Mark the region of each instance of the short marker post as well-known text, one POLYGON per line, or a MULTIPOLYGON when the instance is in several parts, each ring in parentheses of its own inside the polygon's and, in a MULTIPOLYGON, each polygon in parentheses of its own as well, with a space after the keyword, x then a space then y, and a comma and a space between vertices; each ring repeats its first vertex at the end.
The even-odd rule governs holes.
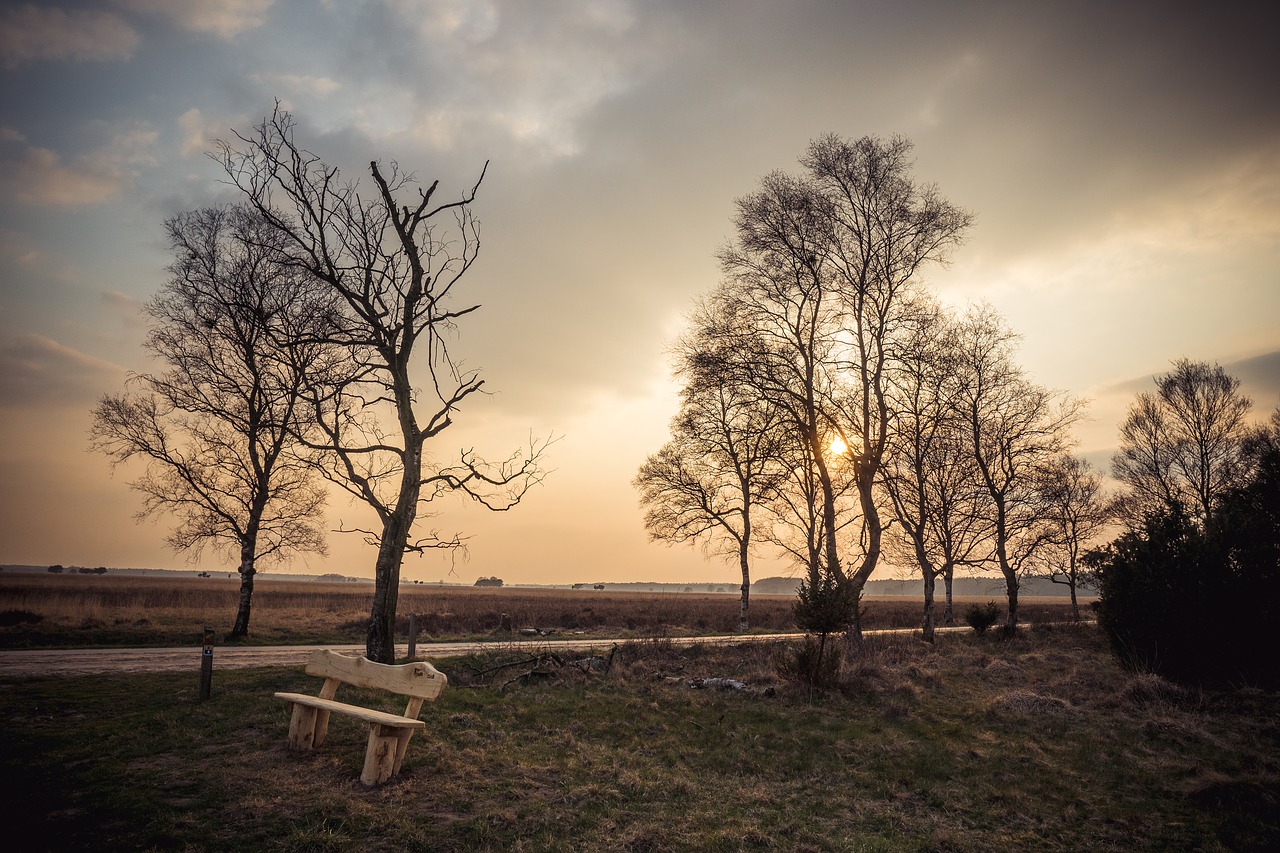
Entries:
POLYGON ((206 625, 203 630, 203 649, 201 657, 201 667, 199 699, 204 700, 209 699, 211 695, 211 687, 213 664, 214 629, 206 625))

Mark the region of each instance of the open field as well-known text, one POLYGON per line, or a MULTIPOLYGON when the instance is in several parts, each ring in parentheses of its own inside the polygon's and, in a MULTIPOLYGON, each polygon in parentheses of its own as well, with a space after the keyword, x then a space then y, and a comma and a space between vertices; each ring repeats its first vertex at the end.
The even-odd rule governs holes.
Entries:
MULTIPOLYGON (((225 634, 233 621, 238 593, 238 579, 0 573, 0 648, 35 648, 75 645, 196 645, 206 624, 225 634)), ((407 637, 409 614, 416 614, 420 641, 494 638, 506 613, 514 630, 529 627, 566 634, 581 632, 589 636, 644 637, 681 634, 732 633, 738 624, 737 596, 696 593, 650 593, 403 585, 400 591, 398 637, 407 637)), ((346 644, 364 641, 373 585, 335 582, 271 580, 256 584, 249 644, 346 644)), ((921 604, 910 598, 867 599, 865 628, 908 628, 919 624, 921 604)), ((752 629, 764 632, 793 631, 791 596, 752 596, 752 629)), ((1026 600, 1020 611, 1028 622, 1068 620, 1069 607, 1062 598, 1026 600)), ((966 600, 956 607, 961 618, 966 600)))
POLYGON ((946 634, 934 648, 907 638, 874 640, 846 666, 839 690, 814 698, 777 677, 771 649, 754 646, 679 649, 659 640, 620 647, 609 672, 588 674, 568 665, 521 677, 531 666, 491 671, 499 656, 440 660, 451 682, 440 701, 423 709, 428 732, 411 744, 402 777, 381 789, 365 790, 357 783, 366 735, 354 721, 336 718, 324 749, 302 756, 284 749, 288 712, 270 693, 317 688, 295 667, 218 673, 212 700, 196 702, 196 678, 175 674, 0 680, 0 711, 5 719, 0 769, 11 837, 39 840, 29 849, 284 850, 795 850, 1260 850, 1280 847, 1280 701, 1256 690, 1205 694, 1118 669, 1091 627, 1030 630, 1013 640, 946 634), (749 685, 739 692, 690 688, 691 678, 736 677, 749 685))

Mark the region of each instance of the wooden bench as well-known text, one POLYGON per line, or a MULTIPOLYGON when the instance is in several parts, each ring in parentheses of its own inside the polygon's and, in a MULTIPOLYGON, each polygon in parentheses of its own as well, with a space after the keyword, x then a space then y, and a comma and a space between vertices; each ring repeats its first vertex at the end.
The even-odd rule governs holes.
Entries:
POLYGON ((426 724, 417 718, 424 700, 435 700, 447 685, 447 677, 429 663, 422 661, 401 665, 385 665, 372 662, 363 657, 349 657, 327 650, 317 650, 311 655, 305 670, 307 674, 325 679, 318 696, 281 692, 273 694, 293 705, 288 739, 290 748, 305 751, 320 747, 326 739, 330 714, 337 712, 369 723, 369 736, 361 782, 370 786, 382 784, 399 773, 409 740, 415 730, 424 729, 426 724), (379 689, 409 697, 403 716, 335 701, 334 697, 340 684, 379 689))

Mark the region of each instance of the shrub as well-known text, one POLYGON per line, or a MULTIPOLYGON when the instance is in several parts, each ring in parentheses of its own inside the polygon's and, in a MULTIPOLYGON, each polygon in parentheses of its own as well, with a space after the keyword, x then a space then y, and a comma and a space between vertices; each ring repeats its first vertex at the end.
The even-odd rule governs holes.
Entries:
POLYGON ((797 600, 793 606, 793 612, 797 627, 821 635, 845 630, 853 621, 859 610, 860 603, 858 593, 848 579, 838 572, 833 572, 824 566, 810 571, 809 577, 801 581, 797 588, 797 600))
POLYGON ((41 615, 30 611, 19 609, 11 609, 0 612, 0 627, 10 627, 26 623, 34 624, 42 621, 44 617, 41 615))
POLYGON ((824 690, 832 688, 838 683, 842 659, 839 641, 831 641, 826 634, 816 637, 807 635, 799 646, 788 646, 780 649, 775 658, 775 672, 783 679, 794 684, 798 684, 813 690, 824 690))
POLYGON ((973 604, 965 611, 965 621, 977 634, 982 635, 1001 618, 1001 609, 993 602, 989 601, 986 605, 973 604))
POLYGON ((1280 686, 1280 664, 1273 650, 1273 627, 1280 613, 1280 409, 1276 410, 1269 425, 1255 430, 1242 446, 1248 474, 1220 495, 1209 518, 1193 518, 1176 501, 1144 518, 1140 526, 1086 557, 1099 573, 1099 621, 1120 661, 1132 670, 1152 672, 1184 683, 1280 686))

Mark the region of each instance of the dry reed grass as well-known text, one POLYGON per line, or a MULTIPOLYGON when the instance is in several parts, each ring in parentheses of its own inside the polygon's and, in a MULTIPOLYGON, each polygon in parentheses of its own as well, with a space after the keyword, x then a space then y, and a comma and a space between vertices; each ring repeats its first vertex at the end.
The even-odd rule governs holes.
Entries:
MULTIPOLYGON (((0 613, 23 614, 23 618, 0 628, 0 646, 84 645, 151 645, 192 642, 206 625, 226 632, 234 619, 239 593, 238 578, 217 577, 41 574, 0 572, 0 613)), ((513 629, 534 628, 547 632, 626 637, 736 633, 739 601, 732 595, 520 588, 483 588, 404 584, 399 593, 397 634, 407 637, 409 615, 415 615, 420 640, 492 637, 508 621, 513 629)), ((373 594, 371 583, 262 579, 255 588, 249 643, 362 642, 373 594)), ((867 629, 915 627, 920 621, 920 604, 908 598, 867 599, 863 624, 867 629)), ((755 632, 793 631, 792 597, 758 595, 751 598, 751 623, 755 632)), ((1069 619, 1067 604, 1041 601, 1024 606, 1028 621, 1069 619)))

